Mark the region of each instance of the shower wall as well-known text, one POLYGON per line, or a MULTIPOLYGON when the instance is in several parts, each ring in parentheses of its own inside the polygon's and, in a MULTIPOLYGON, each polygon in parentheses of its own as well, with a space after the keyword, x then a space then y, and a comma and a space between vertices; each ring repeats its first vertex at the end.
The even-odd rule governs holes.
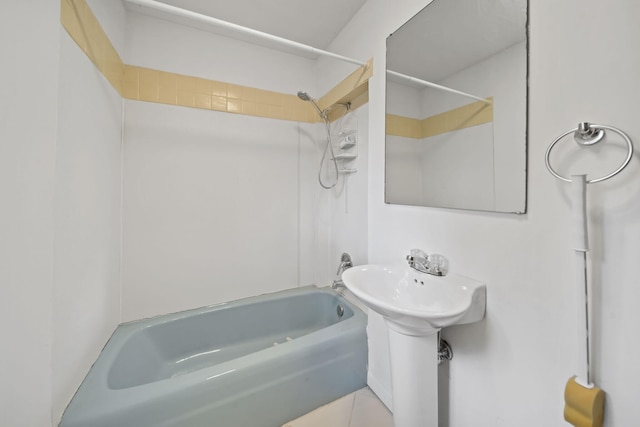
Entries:
MULTIPOLYGON (((60 28, 60 63, 55 183, 53 260, 52 377, 52 419, 56 424, 70 399, 120 320, 121 283, 120 279, 121 213, 122 100, 118 92, 63 28, 60 28)), ((116 50, 123 51, 125 29, 125 10, 121 3, 95 0, 88 3, 116 50)))
MULTIPOLYGON (((321 125, 128 100, 125 104, 123 183, 124 189, 123 280, 122 321, 270 292, 316 282, 316 258, 323 240, 317 215, 319 193, 316 178, 321 125)), ((173 23, 129 13, 126 63, 289 94, 302 90, 315 94, 314 61, 282 53, 173 23)))
POLYGON ((60 45, 60 96, 58 106, 58 137, 56 151, 53 264, 53 367, 53 418, 58 418, 111 334, 120 321, 121 178, 122 118, 122 101, 119 94, 63 30, 60 45))
MULTIPOLYGON (((33 2, 9 2, 2 5, 0 47, 3 57, 0 116, 2 220, 0 326, 5 350, 0 357, 0 425, 20 427, 56 425, 63 410, 120 319, 120 172, 122 103, 118 94, 60 25, 60 2, 37 1, 33 2)), ((124 35, 124 9, 119 2, 92 0, 91 3, 113 42, 121 48, 124 35)))
POLYGON ((51 400, 51 349, 52 287, 51 282, 53 227, 53 203, 57 117, 59 28, 58 17, 59 5, 53 2, 42 0, 31 2, 4 2, 0 16, 0 51, 3 55, 0 77, 4 83, 0 87, 0 193, 3 199, 0 220, 0 331, 3 341, 0 358, 0 425, 22 427, 50 425, 51 400))
POLYGON ((334 134, 337 135, 341 129, 351 129, 356 131, 357 145, 357 158, 347 167, 358 171, 354 173, 341 175, 337 185, 332 190, 321 190, 317 213, 319 226, 319 232, 323 233, 322 244, 317 245, 319 251, 324 251, 315 259, 317 272, 316 279, 318 283, 329 283, 337 277, 335 275, 342 253, 346 252, 351 255, 354 265, 367 263, 367 200, 363 195, 367 193, 368 183, 368 148, 369 104, 365 105, 349 113, 343 120, 334 122, 334 134))

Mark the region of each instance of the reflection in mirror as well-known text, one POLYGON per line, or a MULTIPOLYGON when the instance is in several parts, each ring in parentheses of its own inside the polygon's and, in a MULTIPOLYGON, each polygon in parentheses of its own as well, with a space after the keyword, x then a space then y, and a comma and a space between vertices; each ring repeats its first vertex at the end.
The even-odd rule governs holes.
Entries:
POLYGON ((386 203, 504 212, 524 213, 526 208, 526 190, 527 0, 435 0, 387 38, 387 96, 385 176, 385 199, 386 203))

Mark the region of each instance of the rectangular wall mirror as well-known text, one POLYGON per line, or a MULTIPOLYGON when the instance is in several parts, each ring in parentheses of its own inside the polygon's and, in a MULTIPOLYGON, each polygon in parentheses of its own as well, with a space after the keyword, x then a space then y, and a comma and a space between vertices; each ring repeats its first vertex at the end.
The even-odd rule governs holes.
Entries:
POLYGON ((526 209, 527 89, 527 0, 435 0, 387 38, 385 197, 386 203, 513 213, 524 213, 526 209))

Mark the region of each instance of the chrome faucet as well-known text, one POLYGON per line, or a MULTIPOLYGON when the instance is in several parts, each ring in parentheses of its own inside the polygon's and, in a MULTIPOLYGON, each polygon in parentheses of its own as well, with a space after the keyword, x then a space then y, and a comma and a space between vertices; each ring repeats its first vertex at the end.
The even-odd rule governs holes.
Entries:
POLYGON ((412 249, 406 258, 410 267, 418 271, 437 276, 445 276, 448 271, 448 261, 444 256, 437 254, 428 255, 423 251, 419 249, 412 249))
POLYGON ((341 257, 341 262, 338 268, 336 275, 340 276, 345 270, 352 267, 353 265, 350 255, 347 253, 343 253, 341 257))
POLYGON ((335 290, 335 289, 342 288, 340 287, 346 288, 346 286, 342 280, 343 279, 337 279, 332 282, 331 288, 335 290))
POLYGON ((333 281, 332 285, 332 289, 336 289, 340 287, 345 287, 345 285, 341 278, 341 274, 347 269, 352 267, 353 265, 350 255, 347 253, 343 253, 341 257, 341 261, 336 274, 339 278, 333 281))

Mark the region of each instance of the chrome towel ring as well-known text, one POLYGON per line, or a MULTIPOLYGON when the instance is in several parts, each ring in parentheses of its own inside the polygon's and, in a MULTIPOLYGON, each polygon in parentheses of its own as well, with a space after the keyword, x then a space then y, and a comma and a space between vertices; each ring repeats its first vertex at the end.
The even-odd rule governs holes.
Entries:
POLYGON ((605 131, 608 130, 618 134, 627 142, 628 152, 625 160, 617 169, 607 175, 594 179, 585 181, 588 184, 600 182, 608 179, 616 175, 620 172, 627 166, 631 159, 633 154, 633 144, 629 137, 622 131, 616 128, 610 126, 593 124, 586 122, 581 122, 577 127, 566 132, 557 137, 549 146, 546 151, 545 158, 545 163, 547 168, 552 175, 561 180, 567 182, 572 182, 571 179, 562 176, 553 169, 550 163, 550 155, 551 151, 556 144, 566 136, 573 133, 575 142, 581 145, 592 145, 602 141, 605 135, 605 131))

